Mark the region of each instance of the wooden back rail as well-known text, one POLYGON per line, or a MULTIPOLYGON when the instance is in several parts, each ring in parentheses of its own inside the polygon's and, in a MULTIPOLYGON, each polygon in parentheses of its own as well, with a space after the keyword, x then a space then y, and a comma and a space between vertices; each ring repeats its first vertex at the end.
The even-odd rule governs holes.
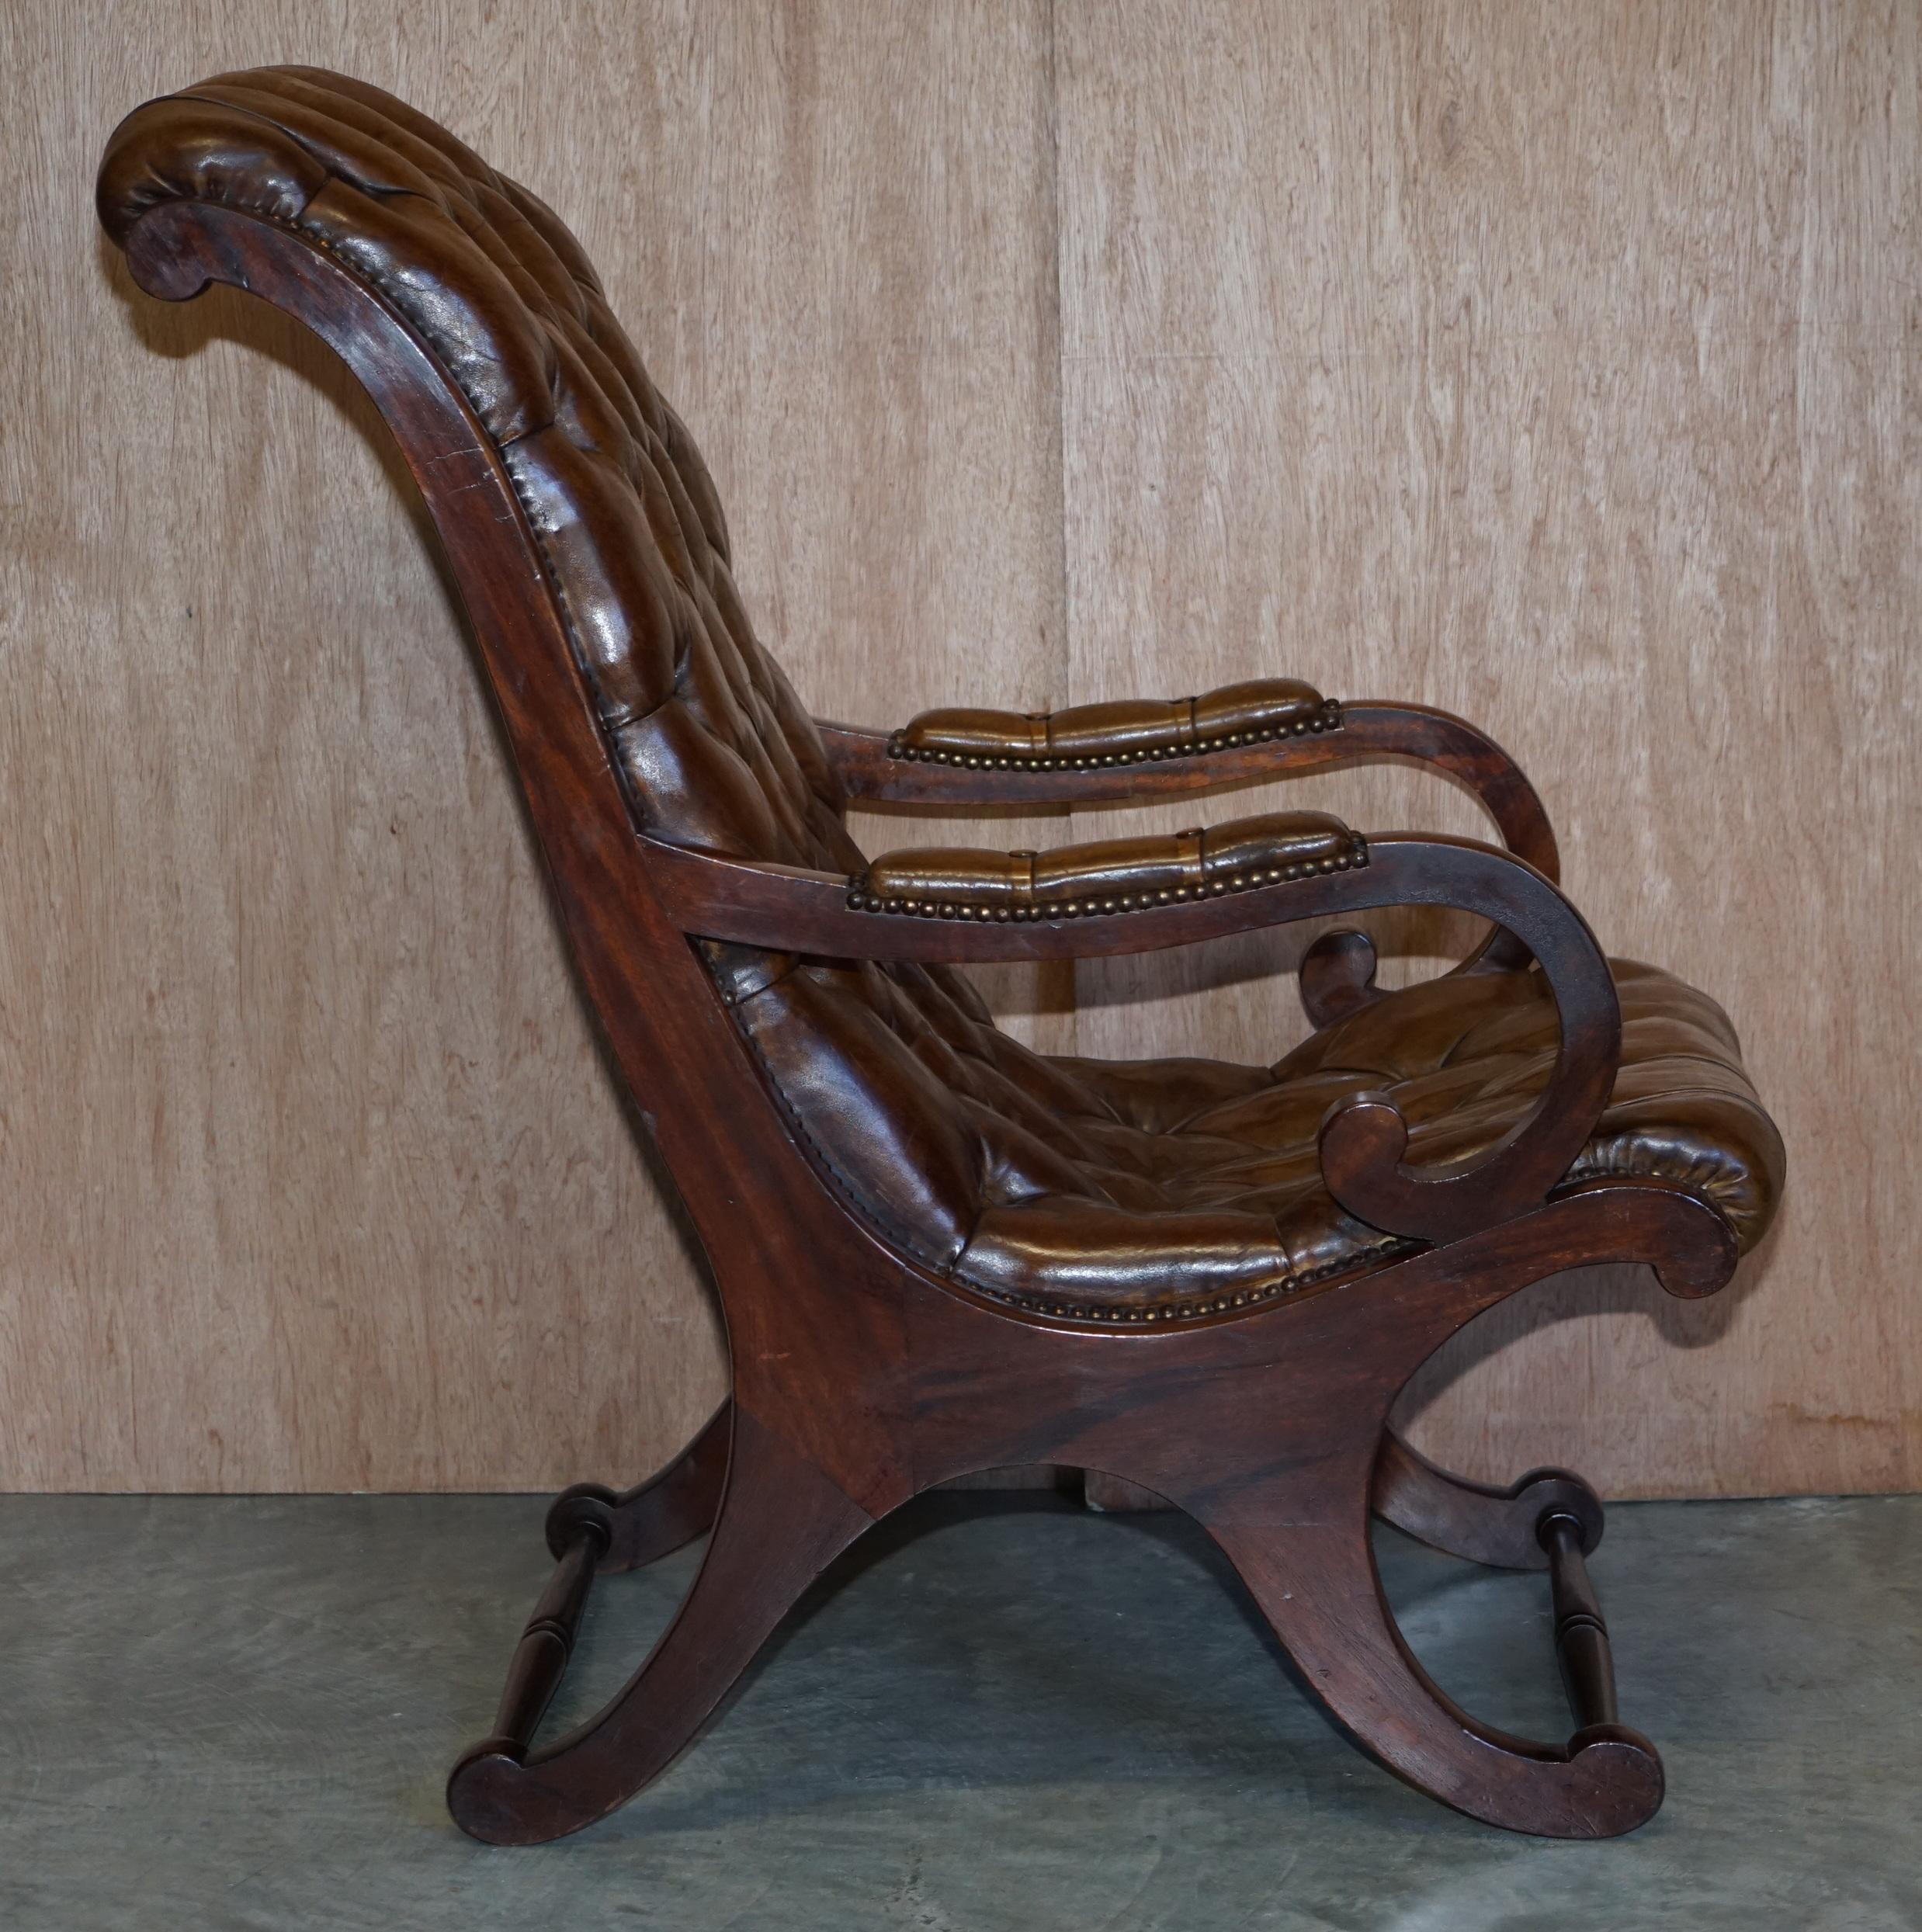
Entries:
MULTIPOLYGON (((1476 787, 1512 849, 1398 833, 1372 841, 1362 868, 1119 915, 1014 924, 897 917, 849 906, 846 880, 654 845, 637 836, 526 520, 490 439, 432 355, 381 297, 294 230, 223 206, 175 200, 145 213, 126 242, 134 278, 153 294, 182 300, 216 279, 256 293, 306 323, 348 362, 391 428, 442 541, 508 738, 583 985, 714 1266, 733 1371, 731 1401, 674 1466, 623 1496, 588 1485, 560 1498, 550 1524, 557 1574, 523 1635, 494 1732, 455 1767, 448 1802, 462 1828, 492 1843, 533 1843, 582 1827, 623 1802, 674 1759, 807 1583, 872 1522, 921 1490, 976 1469, 1049 1461, 1102 1472, 1153 1489, 1206 1526, 1330 1712, 1388 1767, 1449 1805, 1509 1828, 1580 1837, 1630 1830, 1660 1804, 1663 1774, 1652 1745, 1606 1716, 1580 1559, 1549 1535, 1581 1727, 1557 1744, 1508 1737, 1454 1706, 1407 1651, 1380 1591, 1365 1530, 1372 1507, 1420 1524, 1445 1547, 1510 1549, 1518 1502, 1397 1453, 1387 1417, 1409 1376, 1468 1320, 1548 1273, 1598 1261, 1647 1261, 1673 1293, 1712 1292, 1734 1264, 1729 1225, 1692 1192, 1654 1180, 1562 1181, 1610 1091, 1621 1028, 1611 979, 1591 933, 1553 884, 1555 848, 1538 799, 1509 761, 1466 724, 1414 706, 1348 706, 1339 732, 1179 761, 1081 774, 985 773, 890 760, 879 734, 830 727, 828 744, 857 796, 963 806, 1157 795, 1370 756, 1418 755, 1476 787), (1455 906, 1494 921, 1499 936, 1473 966, 1534 956, 1559 1011, 1561 1046, 1539 1103, 1499 1146, 1455 1170, 1411 1168, 1402 1117, 1381 1097, 1358 1095, 1325 1123, 1320 1160, 1334 1197, 1372 1225, 1431 1244, 1237 1315, 1136 1330, 1094 1328, 997 1304, 907 1257, 850 1210, 800 1146, 685 936, 703 934, 874 959, 1077 958, 1150 949, 1311 916, 1401 904, 1455 906), (713 1526, 691 1594, 652 1653, 606 1707, 565 1736, 536 1745, 535 1729, 565 1667, 594 1572, 643 1561, 713 1526)), ((1340 1005, 1367 998, 1365 947, 1338 940, 1303 978, 1305 996, 1340 1005)), ((1564 1485, 1553 1497, 1580 1525, 1588 1507, 1564 1485)))

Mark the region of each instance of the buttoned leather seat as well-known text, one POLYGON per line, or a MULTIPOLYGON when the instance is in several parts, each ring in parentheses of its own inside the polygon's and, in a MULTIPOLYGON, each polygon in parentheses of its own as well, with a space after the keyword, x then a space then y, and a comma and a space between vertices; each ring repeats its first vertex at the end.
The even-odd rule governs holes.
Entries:
MULTIPOLYGON (((1558 1040, 1556 1012, 1536 970, 1451 975, 1393 993, 1316 1032, 1269 1069, 1194 1059, 1113 1062, 1038 1056, 1001 1032, 964 975, 949 968, 858 966, 800 963, 735 1008, 824 1160, 878 1225, 931 1264, 1022 1307, 1100 1320, 1151 1320, 1251 1304, 1407 1250, 1344 1212, 1322 1185, 1316 1136, 1328 1106, 1348 1093, 1386 1091, 1409 1120, 1410 1157, 1424 1167, 1485 1152, 1520 1120, 1549 1075, 1558 1040), (877 1109, 873 1094, 884 1081, 892 1105, 877 1109)), ((1625 1039, 1614 1094, 1569 1183, 1605 1174, 1655 1176, 1698 1191, 1726 1216, 1745 1250, 1767 1230, 1782 1182, 1782 1144, 1742 1067, 1735 1030, 1716 1002, 1667 973, 1632 962, 1614 962, 1625 1039)))
MULTIPOLYGON (((657 393, 574 238, 544 205, 431 121, 374 88, 313 69, 274 68, 224 76, 142 109, 115 137, 99 178, 102 220, 123 241, 144 211, 170 198, 220 199, 297 231, 383 294, 433 349, 499 449, 544 553, 641 831, 671 846, 873 880, 878 872, 845 827, 846 796, 808 710, 756 637, 734 583, 727 530, 711 480, 684 425, 657 393)), ((1522 1116, 1555 1058, 1556 1011, 1534 970, 1459 975, 1379 998, 1265 1069, 1193 1062, 1115 1064, 1042 1057, 999 1031, 962 973, 948 967, 816 959, 703 941, 701 953, 810 1158, 881 1237, 943 1275, 1021 1306, 1095 1320, 1152 1321, 1254 1304, 1408 1249, 1343 1212, 1320 1182, 1314 1136, 1331 1101, 1385 1088, 1403 1109, 1424 1162, 1486 1150, 1522 1116)), ((1617 968, 1627 1035, 1613 1101, 1573 1173, 1653 1174, 1702 1193, 1750 1245, 1766 1227, 1781 1181, 1782 1148, 1743 1070, 1734 1031, 1712 1001, 1650 967, 1617 968)), ((1339 709, 1298 681, 1278 679, 1200 700, 1127 708, 1087 730, 1004 714, 932 713, 896 738, 900 756, 970 758, 1013 731, 1015 765, 1070 760, 1088 745, 1123 745, 1118 758, 1159 756, 1169 733, 1319 731, 1339 709)), ((1339 822, 1305 813, 1264 821, 1255 845, 1272 857, 1348 849, 1339 822)), ((1001 890, 1036 890, 1033 873, 974 865, 1001 890)))

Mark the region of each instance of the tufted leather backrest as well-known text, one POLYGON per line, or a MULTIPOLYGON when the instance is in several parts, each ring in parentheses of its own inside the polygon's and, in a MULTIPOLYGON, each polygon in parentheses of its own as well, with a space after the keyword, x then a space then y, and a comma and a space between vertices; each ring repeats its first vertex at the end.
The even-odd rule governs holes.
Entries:
POLYGON ((225 203, 295 227, 380 292, 428 342, 499 446, 537 538, 622 772, 636 822, 655 837, 734 856, 844 869, 855 862, 841 828, 841 796, 808 713, 754 636, 734 587, 725 522, 709 476, 685 428, 654 387, 577 241, 549 209, 430 120, 373 87, 317 69, 277 67, 224 75, 141 109, 117 130, 99 177, 99 211, 118 240, 156 202, 183 196, 225 203))

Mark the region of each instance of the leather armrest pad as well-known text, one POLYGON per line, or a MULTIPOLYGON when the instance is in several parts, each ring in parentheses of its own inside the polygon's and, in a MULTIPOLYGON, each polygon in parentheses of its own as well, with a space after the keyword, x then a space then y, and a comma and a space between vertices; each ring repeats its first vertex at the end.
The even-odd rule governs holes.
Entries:
POLYGON ((1059 907, 1111 911, 1339 870, 1365 861, 1365 845, 1341 820, 1320 812, 1289 812, 1246 818, 1209 828, 1062 847, 1043 852, 940 848, 904 850, 878 856, 852 884, 855 899, 876 902, 876 909, 927 906, 939 910, 959 907, 1020 911, 1059 907))
POLYGON ((890 737, 890 756, 945 763, 1005 762, 1015 768, 1048 769, 1186 754, 1333 728, 1340 723, 1339 706, 1299 680, 1278 678, 1249 681, 1184 699, 1127 700, 1075 706, 1051 713, 1027 713, 964 707, 925 711, 890 737))

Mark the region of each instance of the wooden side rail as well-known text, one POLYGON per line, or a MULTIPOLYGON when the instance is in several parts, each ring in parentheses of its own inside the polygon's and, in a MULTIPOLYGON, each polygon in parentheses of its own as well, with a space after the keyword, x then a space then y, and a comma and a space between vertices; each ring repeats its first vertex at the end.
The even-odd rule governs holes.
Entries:
POLYGON ((604 1504, 578 1498, 571 1514, 574 1529, 516 1646, 492 1733, 484 1747, 519 1762, 523 1759, 567 1670, 600 1559, 612 1544, 612 1521, 604 1504))
POLYGON ((1584 1527, 1573 1515, 1556 1511, 1544 1516, 1537 1535, 1548 1555, 1554 1608, 1556 1649, 1571 1711, 1579 1731, 1619 1722, 1611 1643, 1598 1597, 1586 1568, 1584 1527))

